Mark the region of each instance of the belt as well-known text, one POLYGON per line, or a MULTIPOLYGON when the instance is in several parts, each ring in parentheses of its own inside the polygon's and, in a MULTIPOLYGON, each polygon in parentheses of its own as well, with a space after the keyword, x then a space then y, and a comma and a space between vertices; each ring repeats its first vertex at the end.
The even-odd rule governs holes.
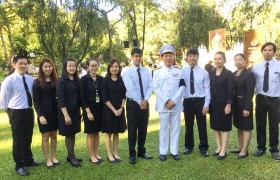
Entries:
POLYGON ((8 110, 17 111, 27 111, 34 110, 32 108, 28 108, 20 109, 16 109, 8 108, 8 110))
POLYGON ((271 100, 275 100, 280 98, 278 97, 273 97, 260 94, 257 95, 257 96, 262 98, 264 99, 271 100))
POLYGON ((198 100, 202 100, 206 97, 194 97, 192 98, 186 98, 185 100, 197 101, 198 100))

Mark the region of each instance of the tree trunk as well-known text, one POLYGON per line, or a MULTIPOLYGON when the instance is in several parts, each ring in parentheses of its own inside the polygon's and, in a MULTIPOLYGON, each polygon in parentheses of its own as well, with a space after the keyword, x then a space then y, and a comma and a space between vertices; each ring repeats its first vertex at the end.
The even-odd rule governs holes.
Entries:
POLYGON ((142 48, 142 52, 144 52, 145 42, 145 36, 146 22, 146 4, 144 1, 144 13, 143 28, 143 35, 142 48))
POLYGON ((112 34, 112 30, 109 26, 107 29, 108 33, 109 43, 109 55, 110 59, 112 59, 114 55, 113 54, 113 44, 112 40, 113 36, 112 34))
POLYGON ((3 48, 5 57, 5 60, 8 61, 9 59, 8 60, 8 55, 5 41, 4 40, 3 33, 2 29, 3 31, 2 26, 0 26, 0 36, 3 48))

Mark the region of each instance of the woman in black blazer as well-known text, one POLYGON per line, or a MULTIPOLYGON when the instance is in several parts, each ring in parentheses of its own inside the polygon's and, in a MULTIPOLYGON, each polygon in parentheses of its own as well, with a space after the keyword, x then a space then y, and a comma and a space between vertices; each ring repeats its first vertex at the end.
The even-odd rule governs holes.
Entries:
POLYGON ((76 158, 74 151, 75 139, 75 134, 81 131, 81 125, 80 102, 80 97, 78 80, 79 80, 77 69, 76 60, 69 58, 64 61, 63 65, 63 69, 62 76, 58 80, 57 85, 58 111, 59 134, 65 137, 65 142, 68 153, 67 160, 69 162, 75 167, 79 167, 81 166, 80 162, 83 160, 76 158))
POLYGON ((122 160, 118 155, 119 133, 123 133, 126 129, 125 113, 124 109, 124 105, 126 97, 125 95, 126 91, 122 78, 120 76, 121 72, 120 65, 118 60, 113 59, 110 62, 107 69, 107 76, 103 79, 102 84, 102 96, 104 104, 103 114, 102 127, 102 132, 106 133, 105 138, 105 142, 107 151, 108 159, 111 163, 121 162, 122 160), (113 152, 111 149, 111 139, 113 139, 113 152))
POLYGON ((214 63, 217 69, 211 72, 210 73, 210 89, 211 93, 210 112, 210 125, 214 132, 214 136, 218 147, 216 151, 212 155, 217 157, 218 160, 226 159, 227 155, 226 151, 229 137, 229 131, 231 131, 232 125, 231 105, 232 103, 233 79, 232 72, 228 70, 224 67, 226 60, 224 52, 218 51, 214 57, 214 63))
POLYGON ((49 169, 55 165, 60 165, 56 157, 57 139, 57 131, 58 127, 57 114, 57 106, 56 89, 56 85, 58 77, 53 62, 47 58, 43 58, 39 65, 39 75, 38 79, 34 80, 33 87, 33 97, 34 105, 36 110, 39 129, 42 134, 42 147, 43 153, 45 157, 46 165, 49 169), (51 150, 51 154, 49 154, 49 149, 51 150), (49 143, 49 138, 50 140, 50 146, 49 143))
POLYGON ((88 150, 90 157, 90 162, 94 164, 100 164, 102 161, 101 156, 100 158, 98 154, 99 138, 99 133, 102 127, 102 119, 103 107, 102 96, 101 85, 103 77, 98 75, 97 76, 98 67, 98 63, 96 59, 91 58, 87 61, 86 66, 88 70, 88 74, 82 77, 79 82, 80 94, 81 101, 83 110, 84 132, 87 133, 87 144, 88 150))
POLYGON ((255 78, 254 74, 250 71, 246 69, 246 59, 244 55, 240 53, 234 56, 234 62, 237 69, 238 70, 233 73, 234 77, 234 88, 233 95, 234 95, 233 102, 233 124, 237 129, 238 135, 239 147, 235 150, 229 152, 234 153, 238 153, 237 158, 242 159, 248 156, 248 147, 251 139, 253 126, 253 104, 252 99, 254 94, 255 84, 255 78))

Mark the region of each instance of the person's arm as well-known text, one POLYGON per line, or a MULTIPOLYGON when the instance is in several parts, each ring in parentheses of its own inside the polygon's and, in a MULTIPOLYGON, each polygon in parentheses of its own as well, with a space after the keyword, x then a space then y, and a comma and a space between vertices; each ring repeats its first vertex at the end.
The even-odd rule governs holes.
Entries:
POLYGON ((122 77, 124 84, 126 88, 126 92, 130 98, 131 97, 135 102, 137 102, 140 106, 141 100, 138 96, 138 99, 136 93, 134 90, 135 83, 134 85, 133 81, 131 75, 130 75, 132 72, 131 73, 132 69, 131 71, 130 69, 126 71, 122 77))
POLYGON ((148 79, 148 88, 146 92, 146 95, 144 99, 147 101, 149 101, 150 98, 153 92, 153 88, 154 90, 153 85, 153 79, 151 74, 147 69, 148 79))
POLYGON ((102 90, 102 99, 104 104, 115 114, 116 114, 116 110, 115 108, 110 101, 110 99, 108 95, 107 83, 108 83, 107 79, 105 77, 102 82, 101 88, 102 90))
POLYGON ((245 97, 244 102, 245 102, 244 106, 244 110, 250 111, 252 108, 252 100, 254 95, 255 83, 255 78, 254 74, 250 72, 247 76, 245 82, 245 97))
POLYGON ((66 105, 66 87, 65 87, 66 85, 64 80, 60 79, 59 79, 57 83, 56 89, 57 91, 57 93, 58 107, 62 109, 61 110, 64 116, 66 125, 68 125, 72 124, 72 122, 67 110, 66 105))
POLYGON ((226 90, 227 92, 226 102, 227 104, 225 108, 225 114, 230 114, 231 110, 231 107, 233 95, 233 75, 229 70, 226 74, 227 78, 226 76, 227 86, 226 90))
POLYGON ((79 82, 79 86, 80 98, 83 110, 84 108, 87 114, 87 116, 90 121, 95 119, 94 118, 92 112, 90 111, 88 99, 86 96, 87 94, 87 84, 86 86, 87 80, 86 82, 87 78, 86 77, 82 77, 79 82))
POLYGON ((179 88, 176 93, 171 99, 171 102, 172 100, 175 104, 175 105, 181 101, 182 99, 183 94, 185 90, 186 86, 185 82, 182 76, 181 76, 179 84, 179 88))
POLYGON ((0 103, 1 109, 5 110, 8 114, 8 105, 10 98, 11 87, 10 86, 9 79, 5 79, 2 83, 1 85, 0 98, 0 103))
POLYGON ((204 71, 204 80, 203 84, 205 93, 205 102, 203 108, 203 112, 202 110, 203 115, 206 115, 209 111, 209 106, 211 98, 210 89, 210 80, 209 73, 206 71, 204 71))
POLYGON ((34 81, 33 88, 32 87, 33 91, 33 100, 35 109, 38 117, 40 117, 42 113, 41 112, 40 99, 40 95, 39 88, 40 90, 39 83, 38 79, 34 81))
POLYGON ((154 72, 153 83, 154 91, 157 97, 158 98, 159 98, 161 102, 167 103, 169 99, 167 95, 162 91, 159 80, 160 76, 159 78, 159 70, 158 70, 154 72))

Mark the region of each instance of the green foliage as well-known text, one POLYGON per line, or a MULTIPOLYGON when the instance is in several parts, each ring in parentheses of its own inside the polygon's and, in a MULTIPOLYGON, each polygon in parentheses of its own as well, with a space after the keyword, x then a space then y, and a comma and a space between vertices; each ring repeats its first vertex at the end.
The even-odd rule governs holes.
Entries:
POLYGON ((225 27, 223 22, 223 18, 219 16, 218 12, 215 9, 215 4, 211 4, 200 0, 187 0, 181 1, 178 5, 178 43, 180 47, 189 49, 190 48, 197 48, 201 45, 208 47, 209 42, 208 37, 209 37, 208 32, 212 30, 225 27))

